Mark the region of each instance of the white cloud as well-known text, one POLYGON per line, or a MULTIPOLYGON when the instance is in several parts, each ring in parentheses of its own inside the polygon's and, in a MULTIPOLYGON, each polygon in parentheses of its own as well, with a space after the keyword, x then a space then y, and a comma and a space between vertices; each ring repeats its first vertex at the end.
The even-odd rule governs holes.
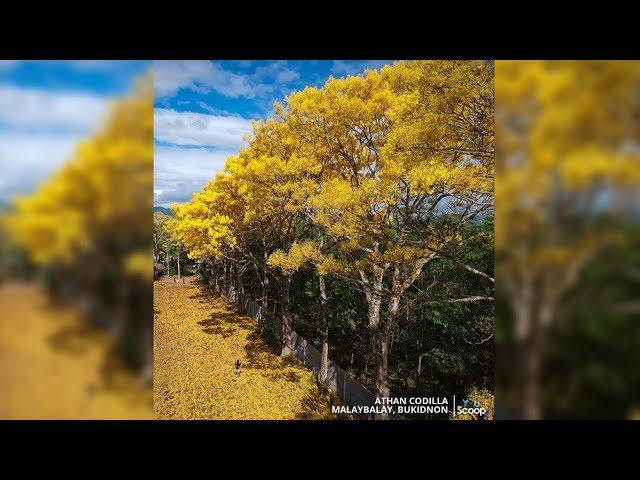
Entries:
POLYGON ((224 148, 237 148, 243 143, 243 136, 251 132, 251 128, 249 120, 236 116, 211 115, 192 112, 181 112, 170 109, 156 108, 154 112, 154 127, 156 140, 177 145, 204 146, 212 146, 224 148))
POLYGON ((16 194, 27 194, 59 168, 73 153, 76 145, 82 137, 74 134, 56 135, 45 133, 36 134, 5 131, 0 133, 0 177, 2 181, 0 188, 0 199, 5 200, 16 194))
POLYGON ((251 131, 249 120, 236 116, 213 115, 156 108, 154 114, 155 137, 157 141, 169 143, 171 146, 156 146, 154 157, 154 199, 156 205, 167 207, 176 202, 184 202, 190 199, 194 192, 201 190, 208 181, 212 180, 216 172, 222 170, 226 159, 230 156, 236 154, 244 142, 242 137, 251 131), (198 147, 189 149, 185 146, 198 147))
POLYGON ((279 87, 299 79, 300 73, 288 67, 286 61, 254 62, 260 65, 250 74, 238 74, 225 69, 220 64, 210 61, 191 60, 187 61, 154 61, 154 90, 157 98, 170 97, 182 89, 189 89, 201 93, 215 91, 223 95, 234 98, 240 97, 249 98, 259 97, 269 93, 279 87))
MULTIPOLYGON (((237 115, 227 110, 215 108, 208 104, 202 101, 196 101, 197 105, 204 110, 208 111, 208 112, 216 115, 225 116, 237 116, 237 115)), ((177 102, 180 103, 182 102, 177 102)), ((190 103, 192 102, 187 102, 190 103)))
MULTIPOLYGON (((206 103, 196 97, 192 102, 210 114, 174 110, 167 108, 156 108, 154 113, 155 139, 171 146, 156 146, 154 160, 154 185, 155 205, 168 207, 174 202, 186 202, 208 182, 213 179, 216 172, 222 170, 226 158, 237 153, 243 143, 243 137, 252 131, 249 119, 231 114, 206 103)), ((255 61, 243 65, 252 73, 240 74, 226 70, 221 63, 206 61, 155 61, 154 66, 154 83, 156 98, 170 97, 183 88, 202 93, 213 91, 231 97, 255 98, 259 103, 272 98, 275 91, 282 91, 292 82, 298 81, 301 75, 284 61, 269 62, 255 61)))
POLYGON ((0 197, 6 199, 16 194, 27 194, 62 165, 67 158, 72 154, 77 143, 97 128, 106 115, 109 104, 105 98, 85 93, 66 91, 62 92, 5 85, 0 85, 0 176, 4 179, 0 188, 0 197))
POLYGON ((204 93, 213 90, 230 97, 253 97, 256 93, 245 77, 225 70, 217 64, 209 61, 189 60, 185 61, 154 61, 154 91, 157 97, 163 97, 170 96, 183 88, 199 91, 204 93))
POLYGON ((86 133, 97 127, 99 123, 106 115, 108 104, 105 98, 85 93, 66 92, 21 88, 3 84, 0 88, 0 122, 10 127, 25 128, 50 128, 74 130, 86 133))
POLYGON ((266 62, 260 62, 264 64, 257 68, 254 74, 255 78, 260 79, 271 78, 275 82, 283 85, 294 81, 300 78, 299 72, 288 67, 287 61, 268 61, 266 62))
POLYGON ((379 69, 386 64, 390 64, 392 61, 382 60, 356 61, 351 61, 335 60, 332 65, 331 72, 336 75, 340 76, 353 75, 359 75, 368 69, 379 69))
POLYGON ((222 170, 226 159, 230 156, 237 153, 235 149, 213 151, 203 148, 186 148, 174 146, 168 147, 156 147, 154 157, 154 184, 155 204, 164 207, 168 207, 175 202, 181 203, 189 200, 195 192, 200 191, 204 185, 214 178, 216 172, 222 170))

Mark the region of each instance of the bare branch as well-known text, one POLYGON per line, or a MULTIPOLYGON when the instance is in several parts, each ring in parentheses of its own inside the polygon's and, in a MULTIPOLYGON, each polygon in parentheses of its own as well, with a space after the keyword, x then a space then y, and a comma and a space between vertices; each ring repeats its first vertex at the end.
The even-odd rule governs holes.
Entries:
POLYGON ((487 279, 493 283, 495 283, 494 277, 489 276, 489 275, 459 261, 454 259, 452 259, 454 262, 463 268, 475 274, 483 277, 487 279))
POLYGON ((445 302, 452 303, 469 303, 479 301, 495 301, 494 297, 490 296, 472 296, 468 297, 465 297, 456 299, 452 299, 444 300, 445 302))
POLYGON ((494 333, 492 333, 486 338, 478 342, 471 342, 467 340, 467 339, 463 337, 463 338, 465 341, 467 343, 471 345, 479 345, 486 342, 492 338, 494 337, 494 333))

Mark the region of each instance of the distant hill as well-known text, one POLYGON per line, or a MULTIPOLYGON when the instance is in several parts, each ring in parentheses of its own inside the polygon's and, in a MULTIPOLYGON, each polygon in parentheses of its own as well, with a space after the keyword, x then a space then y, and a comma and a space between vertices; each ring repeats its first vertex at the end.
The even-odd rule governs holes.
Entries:
POLYGON ((167 215, 173 217, 173 211, 169 208, 158 206, 154 206, 153 209, 154 212, 162 213, 167 215))

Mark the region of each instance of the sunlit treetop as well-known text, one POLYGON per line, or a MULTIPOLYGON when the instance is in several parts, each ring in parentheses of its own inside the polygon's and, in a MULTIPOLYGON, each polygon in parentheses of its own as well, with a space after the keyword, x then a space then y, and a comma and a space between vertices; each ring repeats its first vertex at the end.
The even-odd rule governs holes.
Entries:
POLYGON ((498 144, 496 194, 499 207, 496 222, 496 249, 501 258, 501 271, 527 284, 542 275, 548 277, 548 296, 556 298, 577 282, 579 273, 600 248, 616 240, 615 231, 595 220, 599 217, 611 218, 625 213, 625 201, 619 204, 617 199, 629 198, 640 183, 640 62, 616 61, 500 61, 496 67, 496 89, 497 101, 496 120, 498 144))
POLYGON ((20 242, 24 244, 36 263, 70 262, 89 249, 105 243, 117 244, 126 251, 126 243, 133 248, 148 241, 151 235, 148 213, 152 207, 153 159, 153 91, 151 74, 137 82, 135 92, 127 98, 113 102, 105 125, 89 139, 82 141, 62 168, 32 194, 15 200, 15 210, 11 217, 10 227, 20 242))
POLYGON ((291 275, 306 266, 314 266, 319 276, 323 276, 342 271, 344 267, 343 263, 338 260, 331 254, 326 254, 322 253, 317 243, 311 240, 307 240, 300 242, 294 242, 286 253, 280 249, 271 254, 268 260, 268 265, 274 268, 278 268, 286 275, 291 275))
POLYGON ((430 258, 434 247, 457 242, 455 229, 480 211, 491 210, 493 187, 493 68, 491 62, 434 61, 403 62, 358 76, 330 80, 321 88, 307 88, 288 97, 284 103, 275 105, 275 117, 255 124, 246 148, 227 160, 224 171, 186 205, 175 207, 179 234, 192 256, 220 255, 224 249, 241 249, 244 241, 269 235, 278 251, 270 262, 292 272, 314 255, 303 251, 314 246, 303 242, 309 234, 301 226, 307 224, 328 234, 347 252, 362 252, 374 263, 410 260, 417 262, 430 258), (457 221, 441 226, 432 223, 429 216, 436 213, 457 216, 457 221))

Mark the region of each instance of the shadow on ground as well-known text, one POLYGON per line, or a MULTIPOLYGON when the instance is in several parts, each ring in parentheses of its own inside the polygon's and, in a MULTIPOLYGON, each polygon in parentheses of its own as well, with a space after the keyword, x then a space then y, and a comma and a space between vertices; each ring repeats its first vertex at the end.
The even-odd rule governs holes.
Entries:
MULTIPOLYGON (((302 374, 307 368, 295 357, 288 359, 281 359, 278 352, 265 343, 258 328, 258 322, 242 313, 237 306, 231 305, 224 300, 213 288, 200 281, 196 282, 200 288, 200 292, 189 297, 202 303, 213 304, 219 309, 219 313, 212 314, 209 318, 197 322, 205 333, 219 335, 226 339, 239 331, 246 332, 246 343, 244 347, 247 359, 243 366, 244 370, 256 370, 273 382, 283 380, 297 384, 304 381, 308 381, 308 377, 303 379, 302 374)), ((295 417, 299 419, 311 419, 318 418, 318 412, 326 409, 329 399, 319 391, 314 394, 306 394, 301 403, 301 412, 295 417)))
POLYGON ((301 411, 296 417, 296 419, 303 420, 308 420, 317 419, 317 412, 325 408, 330 399, 319 392, 317 395, 307 395, 302 399, 301 406, 301 411))
POLYGON ((102 358, 100 362, 98 379, 87 384, 85 388, 86 397, 90 400, 98 393, 106 393, 115 395, 135 407, 146 406, 149 402, 147 395, 141 395, 140 391, 145 388, 143 380, 137 376, 131 366, 127 364, 118 348, 117 343, 111 338, 111 334, 100 327, 91 323, 87 320, 79 320, 78 323, 62 325, 45 339, 47 343, 54 351, 68 355, 80 357, 77 361, 82 361, 82 356, 93 350, 101 351, 102 358))
POLYGON ((201 326, 203 333, 220 335, 227 338, 235 333, 240 329, 244 329, 249 330, 255 323, 253 320, 247 317, 241 317, 236 313, 228 312, 213 313, 209 318, 196 322, 201 326))
POLYGON ((95 326, 85 321, 85 323, 76 323, 68 325, 64 325, 47 337, 47 342, 50 347, 61 352, 74 355, 80 355, 86 352, 96 338, 105 334, 102 330, 95 326))
POLYGON ((0 399, 0 416, 7 418, 85 419, 94 418, 150 418, 152 414, 151 389, 149 384, 142 381, 126 363, 112 333, 90 322, 82 313, 63 302, 53 301, 36 283, 22 286, 5 285, 0 291, 0 305, 4 307, 5 319, 0 314, 0 330, 7 333, 0 338, 0 362, 5 368, 0 370, 0 390, 4 393, 0 399), (20 325, 20 329, 5 329, 9 322, 20 325))
POLYGON ((184 286, 162 278, 154 283, 155 321, 154 370, 155 410, 157 417, 171 419, 209 418, 214 419, 307 419, 332 418, 328 402, 315 385, 313 372, 296 360, 284 361, 279 358, 279 349, 272 347, 260 334, 260 324, 221 297, 211 286, 192 278, 184 286), (233 368, 237 358, 242 362, 242 373, 237 377, 233 368))

